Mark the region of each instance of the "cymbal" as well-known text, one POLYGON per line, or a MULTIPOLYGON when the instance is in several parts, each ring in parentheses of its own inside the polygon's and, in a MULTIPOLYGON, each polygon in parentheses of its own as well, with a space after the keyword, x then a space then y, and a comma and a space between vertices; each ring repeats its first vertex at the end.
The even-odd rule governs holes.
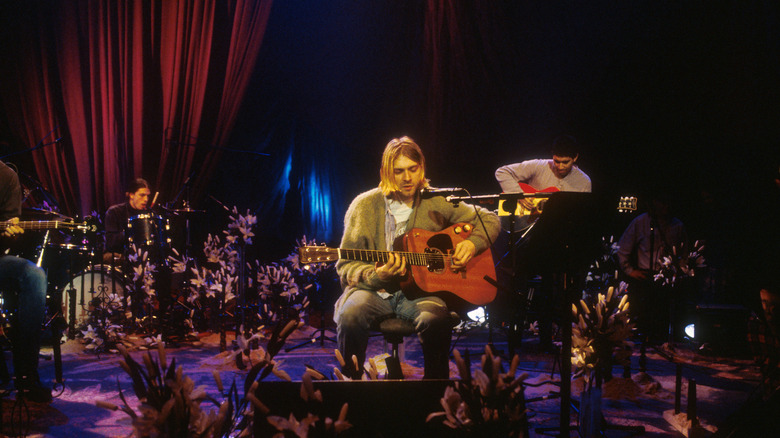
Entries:
POLYGON ((199 210, 188 208, 183 208, 179 209, 168 209, 169 212, 177 214, 189 214, 204 213, 207 211, 203 210, 199 210))
POLYGON ((54 214, 59 215, 60 213, 54 211, 36 207, 25 207, 21 210, 25 211, 38 212, 40 212, 54 214))
POLYGON ((68 220, 72 220, 72 218, 68 216, 62 214, 58 212, 36 207, 23 207, 22 210, 21 217, 26 218, 56 218, 68 220))

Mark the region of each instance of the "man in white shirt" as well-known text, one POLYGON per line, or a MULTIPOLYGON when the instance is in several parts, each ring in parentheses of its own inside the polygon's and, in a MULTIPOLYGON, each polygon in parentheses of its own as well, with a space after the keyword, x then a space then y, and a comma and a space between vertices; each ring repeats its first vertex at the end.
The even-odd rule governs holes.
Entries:
MULTIPOLYGON (((554 140, 551 149, 553 159, 538 159, 502 166, 494 174, 504 193, 543 191, 591 192, 591 179, 576 165, 579 155, 579 144, 573 136, 561 135, 554 140), (520 184, 530 185, 533 190, 527 188, 523 189, 520 184)), ((542 283, 540 287, 543 298, 538 300, 538 318, 540 349, 547 351, 552 350, 552 323, 554 314, 560 314, 554 308, 552 277, 549 272, 541 274, 542 283)), ((504 220, 503 227, 523 231, 534 222, 542 208, 529 200, 519 199, 519 203, 531 213, 527 218, 519 218, 515 224, 510 226, 504 220)), ((514 272, 524 263, 519 263, 513 270, 517 284, 524 283, 519 279, 539 272, 514 272)))
POLYGON ((591 192, 591 181, 587 174, 580 169, 576 164, 579 154, 579 145, 574 137, 567 135, 562 135, 555 139, 552 146, 552 159, 535 159, 507 165, 501 167, 496 170, 495 176, 501 187, 503 192, 510 193, 516 193, 521 191, 519 183, 524 183, 539 191, 553 186, 560 191, 585 192, 591 192))

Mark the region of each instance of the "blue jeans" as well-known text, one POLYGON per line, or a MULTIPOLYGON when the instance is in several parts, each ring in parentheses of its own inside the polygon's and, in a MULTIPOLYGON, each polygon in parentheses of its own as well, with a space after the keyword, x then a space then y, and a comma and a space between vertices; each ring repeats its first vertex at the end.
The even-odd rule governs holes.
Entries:
POLYGON ((29 260, 13 256, 5 255, 0 258, 0 283, 3 287, 4 301, 9 302, 9 294, 16 292, 16 313, 12 326, 12 335, 14 372, 17 377, 27 377, 37 379, 37 370, 42 326, 45 317, 47 281, 45 272, 29 260))
POLYGON ((351 373, 355 371, 350 369, 352 355, 357 356, 359 367, 364 363, 370 330, 383 318, 394 316, 414 322, 417 329, 422 347, 425 364, 424 378, 449 378, 449 349, 451 338, 452 321, 449 310, 443 300, 434 296, 425 297, 410 301, 399 291, 394 293, 390 298, 384 299, 374 291, 356 289, 342 304, 338 318, 337 337, 339 350, 347 363, 347 372, 351 373))

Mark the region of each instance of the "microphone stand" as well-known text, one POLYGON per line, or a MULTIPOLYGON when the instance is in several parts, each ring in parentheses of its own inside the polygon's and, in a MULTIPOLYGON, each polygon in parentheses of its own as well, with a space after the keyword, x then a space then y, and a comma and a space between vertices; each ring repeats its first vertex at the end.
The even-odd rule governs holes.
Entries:
MULTIPOLYGON (((9 153, 0 157, 0 160, 4 161, 8 158, 18 155, 30 153, 41 148, 59 143, 63 140, 63 137, 58 137, 53 141, 44 144, 43 141, 59 128, 59 126, 57 126, 48 133, 32 148, 9 153)), ((59 209, 59 205, 46 187, 44 187, 42 183, 35 178, 17 169, 16 170, 17 174, 26 178, 32 182, 36 186, 35 189, 39 189, 47 199, 46 199, 47 203, 50 199, 54 205, 53 206, 59 209)), ((22 201, 22 205, 26 201, 29 194, 27 194, 22 201)))
POLYGON ((29 153, 47 146, 59 143, 63 140, 63 137, 59 137, 53 141, 44 144, 43 141, 56 130, 60 127, 57 126, 44 136, 34 147, 29 149, 25 149, 7 154, 3 156, 0 156, 0 160, 5 160, 6 158, 22 154, 29 153))
MULTIPOLYGON (((245 255, 245 244, 242 240, 237 249, 238 275, 236 293, 236 309, 237 313, 235 333, 237 337, 245 324, 246 314, 246 292, 247 282, 246 269, 244 261, 245 255)), ((222 147, 202 142, 195 137, 187 136, 193 142, 189 143, 181 142, 170 138, 166 141, 166 145, 174 145, 187 147, 191 147, 197 149, 204 148, 208 150, 218 150, 232 152, 238 152, 250 154, 258 156, 271 156, 267 153, 222 147)), ((189 183, 191 178, 196 174, 194 170, 191 175, 186 180, 182 188, 175 198, 171 205, 175 204, 183 192, 187 190, 187 195, 184 202, 184 208, 189 210, 189 183)), ((220 324, 220 348, 223 352, 226 348, 224 314, 224 301, 220 324)), ((188 257, 190 246, 190 234, 189 217, 186 220, 186 240, 185 257, 188 257)), ((215 201, 226 210, 231 211, 215 198, 211 196, 209 197, 215 201)), ((166 133, 170 132, 176 134, 175 130, 171 128, 166 128, 166 133)), ((245 326, 243 330, 247 330, 245 326)))
MULTIPOLYGON (((519 277, 517 273, 518 269, 516 251, 517 237, 514 231, 514 226, 518 201, 527 198, 548 198, 553 194, 550 192, 540 192, 530 193, 518 192, 516 193, 503 193, 490 195, 462 196, 449 195, 445 197, 446 200, 456 204, 462 201, 469 201, 479 204, 499 204, 499 216, 509 216, 509 225, 510 239, 509 246, 511 253, 512 281, 514 292, 518 289, 519 277)), ((490 320, 490 313, 486 305, 485 310, 486 314, 485 318, 488 328, 488 345, 492 352, 498 355, 493 343, 493 325, 490 320)), ((515 351, 514 336, 509 335, 511 340, 508 344, 510 355, 515 351)), ((440 189, 437 195, 440 195, 447 190, 440 189)), ((453 192, 457 192, 462 191, 462 189, 453 189, 453 192)), ((510 324, 510 333, 513 329, 514 324, 510 324)), ((522 320, 520 330, 522 334, 522 320)))
POLYGON ((646 373, 647 369, 647 358, 646 354, 647 348, 647 344, 650 342, 651 330, 648 325, 649 319, 647 302, 649 298, 648 292, 655 287, 653 277, 655 270, 655 257, 656 259, 655 238, 656 220, 653 213, 649 215, 650 221, 649 227, 650 237, 650 256, 648 272, 647 286, 647 290, 644 297, 639 297, 645 301, 644 310, 644 315, 639 316, 644 318, 643 326, 646 332, 642 334, 640 346, 640 354, 638 364, 640 373, 646 373))

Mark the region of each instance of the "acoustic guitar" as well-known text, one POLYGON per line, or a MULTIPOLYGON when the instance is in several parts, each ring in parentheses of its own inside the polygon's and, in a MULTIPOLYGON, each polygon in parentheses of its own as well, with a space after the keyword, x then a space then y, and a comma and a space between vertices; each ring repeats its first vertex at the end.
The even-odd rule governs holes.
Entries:
POLYGON ((415 299, 431 294, 442 297, 452 308, 463 304, 460 300, 474 306, 486 305, 494 300, 497 292, 497 285, 492 255, 489 249, 475 255, 463 269, 452 270, 452 254, 456 245, 470 236, 473 230, 473 225, 465 223, 458 223, 438 232, 433 232, 416 228, 409 231, 394 241, 394 251, 366 250, 362 249, 332 248, 321 246, 304 246, 299 248, 300 263, 305 264, 332 262, 342 259, 378 263, 385 263, 391 253, 405 257, 407 265, 407 273, 401 281, 401 288, 407 299, 415 299))
MULTIPOLYGON (((522 193, 528 197, 519 199, 516 203, 503 200, 499 200, 498 207, 498 216, 502 217, 502 226, 508 229, 508 216, 515 215, 514 231, 523 231, 536 222, 542 214, 544 206, 549 197, 560 190, 555 187, 550 187, 539 190, 525 183, 519 183, 522 193), (514 205, 514 213, 509 205, 514 205)), ((625 196, 620 198, 617 208, 620 213, 635 211, 637 210, 637 198, 625 196)))

